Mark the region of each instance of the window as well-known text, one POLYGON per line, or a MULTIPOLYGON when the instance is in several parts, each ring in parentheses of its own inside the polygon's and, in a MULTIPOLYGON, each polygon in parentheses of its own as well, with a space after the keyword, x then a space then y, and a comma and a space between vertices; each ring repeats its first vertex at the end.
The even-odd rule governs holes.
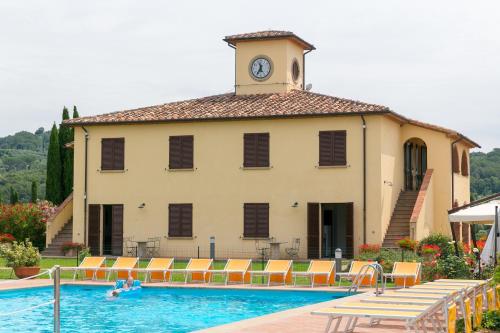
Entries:
POLYGON ((244 133, 244 160, 243 167, 269 167, 269 133, 244 133))
POLYGON ((244 203, 244 237, 253 238, 269 238, 269 203, 244 203))
POLYGON ((193 169, 193 136, 187 135, 185 136, 170 136, 169 141, 169 169, 193 169))
POLYGON ((169 237, 192 237, 192 204, 169 204, 169 226, 168 233, 169 237))
POLYGON ((464 150, 462 154, 461 165, 461 172, 463 176, 468 176, 469 174, 468 163, 468 159, 466 151, 464 150))
POLYGON ((346 130, 340 130, 338 131, 319 131, 319 166, 346 166, 346 130))
POLYGON ((458 150, 456 146, 453 146, 452 153, 452 169, 454 173, 460 173, 459 158, 458 150))
POLYGON ((124 138, 102 138, 101 153, 101 170, 124 170, 124 138))

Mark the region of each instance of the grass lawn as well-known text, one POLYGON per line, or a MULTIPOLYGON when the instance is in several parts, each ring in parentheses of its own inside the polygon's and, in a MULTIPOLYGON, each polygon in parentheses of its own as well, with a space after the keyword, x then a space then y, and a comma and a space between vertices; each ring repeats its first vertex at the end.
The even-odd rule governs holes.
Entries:
MULTIPOLYGON (((62 267, 73 267, 77 265, 76 258, 42 258, 40 265, 41 269, 46 269, 51 268, 55 265, 59 265, 62 267)), ((293 262, 293 271, 306 271, 309 264, 308 262, 293 262)), ((0 279, 10 279, 8 278, 16 279, 15 275, 9 270, 0 270, 0 279)), ((177 259, 174 263, 174 268, 179 269, 186 268, 188 261, 186 260, 182 261, 177 259)), ((262 270, 265 265, 258 261, 252 261, 252 270, 262 270)), ((61 271, 61 278, 66 279, 73 279, 73 272, 67 271, 61 271)), ((214 261, 214 270, 223 269, 225 265, 225 261, 214 261)), ((310 281, 306 278, 300 277, 297 280, 297 284, 304 285, 308 285, 310 281)), ((182 274, 174 274, 173 279, 172 280, 176 282, 182 282, 183 278, 182 274)), ((139 265, 140 268, 145 268, 150 260, 140 260, 139 265)), ((214 277, 214 282, 223 282, 222 277, 218 275, 214 277)), ((113 258, 106 261, 106 266, 111 267, 114 262, 113 258)), ((0 267, 5 267, 5 260, 0 257, 0 267)), ((261 277, 254 277, 254 283, 258 283, 261 282, 261 277)), ((346 281, 342 281, 342 286, 350 286, 350 282, 346 281)), ((139 278, 142 282, 144 278, 144 273, 139 273, 139 278)), ((46 278, 46 276, 42 276, 42 278, 46 278)))

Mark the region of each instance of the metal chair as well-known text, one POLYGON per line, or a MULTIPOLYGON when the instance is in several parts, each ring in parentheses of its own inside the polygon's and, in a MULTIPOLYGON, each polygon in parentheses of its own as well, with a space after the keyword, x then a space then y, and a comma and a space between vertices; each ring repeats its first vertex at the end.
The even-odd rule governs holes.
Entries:
POLYGON ((285 251, 290 258, 292 259, 296 259, 298 256, 300 245, 300 238, 293 238, 292 242, 292 246, 289 248, 285 248, 285 251))
POLYGON ((264 259, 265 260, 269 258, 270 248, 269 244, 263 246, 261 245, 260 244, 259 240, 257 240, 256 239, 255 244, 256 251, 260 258, 264 259))
POLYGON ((159 257, 159 254, 161 237, 149 237, 146 243, 146 252, 147 256, 151 258, 154 257, 159 257))
POLYGON ((133 239, 133 237, 126 237, 123 239, 124 249, 124 253, 126 256, 133 257, 137 257, 137 244, 133 239))

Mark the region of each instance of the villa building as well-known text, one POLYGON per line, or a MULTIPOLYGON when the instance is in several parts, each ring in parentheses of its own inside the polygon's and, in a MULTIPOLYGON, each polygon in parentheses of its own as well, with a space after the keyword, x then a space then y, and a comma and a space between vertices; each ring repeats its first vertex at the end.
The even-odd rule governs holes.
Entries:
MULTIPOLYGON (((316 48, 293 33, 284 31, 265 31, 229 36, 224 39, 235 52, 235 75, 234 92, 136 109, 66 120, 63 124, 74 128, 74 193, 60 207, 59 214, 50 221, 47 232, 49 250, 61 242, 62 233, 75 242, 87 243, 95 254, 123 255, 124 239, 144 240, 158 236, 161 256, 195 256, 198 248, 208 249, 210 237, 215 237, 217 257, 258 257, 255 240, 273 239, 282 243, 282 255, 294 238, 300 239, 299 258, 333 257, 336 248, 341 248, 347 257, 355 254, 359 245, 367 243, 394 247, 397 240, 406 237, 421 239, 431 232, 452 233, 447 213, 453 206, 470 202, 469 150, 479 145, 456 131, 410 119, 386 107, 312 92, 305 84, 306 55, 316 48)), ((467 231, 456 227, 455 237, 467 238, 467 231)))

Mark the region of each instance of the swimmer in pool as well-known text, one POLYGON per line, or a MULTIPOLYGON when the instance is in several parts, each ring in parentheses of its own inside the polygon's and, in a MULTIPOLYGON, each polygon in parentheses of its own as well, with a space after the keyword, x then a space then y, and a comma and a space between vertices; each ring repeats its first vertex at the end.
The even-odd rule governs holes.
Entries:
POLYGON ((126 282, 126 283, 123 284, 122 288, 119 288, 112 291, 111 296, 117 297, 122 291, 131 289, 133 287, 134 281, 133 277, 131 276, 129 276, 126 282))

